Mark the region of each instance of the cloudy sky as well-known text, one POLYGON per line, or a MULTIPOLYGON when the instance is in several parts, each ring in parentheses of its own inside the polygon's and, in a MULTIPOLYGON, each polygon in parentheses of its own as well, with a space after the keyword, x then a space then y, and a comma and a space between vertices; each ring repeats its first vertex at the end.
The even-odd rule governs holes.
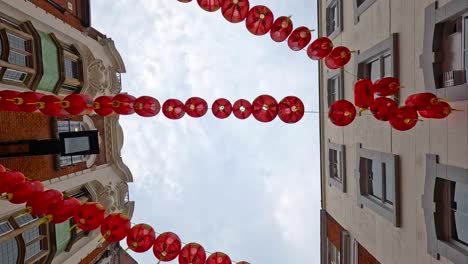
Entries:
MULTIPOLYGON (((150 224, 159 232, 172 231, 177 233, 184 242, 199 242, 210 252, 223 251, 237 261, 246 260, 253 264, 278 263, 319 263, 319 218, 320 200, 318 115, 308 113, 299 124, 287 125, 277 119, 270 123, 260 123, 252 117, 243 121, 231 117, 225 120, 215 119, 210 112, 200 120, 187 117, 177 121, 168 120, 161 114, 154 118, 146 119, 136 116, 123 117, 121 122, 126 135, 123 153, 124 162, 131 168, 135 182, 130 185, 131 199, 137 202, 132 222, 150 224)), ((279 100, 288 95, 295 95, 303 99, 307 110, 317 110, 317 64, 309 60, 305 51, 296 52, 289 50, 286 43, 274 43, 268 35, 260 37, 251 35, 246 29, 244 23, 232 24, 224 20, 220 12, 208 13, 199 8, 195 0, 186 4, 173 0, 114 0, 110 1, 93 1, 93 26, 113 38, 126 64, 127 72, 123 77, 123 90, 135 96, 148 95, 158 98, 162 102, 169 98, 177 98, 183 101, 192 96, 204 97, 210 105, 216 98, 225 97, 233 102, 240 98, 251 100, 262 94, 271 94, 279 100)), ((291 15, 295 26, 306 26, 316 29, 316 2, 312 0, 251 0, 252 5, 263 4, 269 6, 276 16, 291 15)), ((152 251, 134 256, 140 263, 156 263, 152 251)))

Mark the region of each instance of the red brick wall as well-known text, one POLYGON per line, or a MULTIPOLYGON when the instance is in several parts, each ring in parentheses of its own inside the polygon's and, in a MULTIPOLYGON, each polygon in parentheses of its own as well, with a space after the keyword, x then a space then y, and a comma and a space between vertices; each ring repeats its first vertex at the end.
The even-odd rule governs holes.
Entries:
POLYGON ((331 216, 327 214, 327 236, 330 242, 339 250, 341 250, 341 233, 343 229, 338 222, 331 217, 331 216))
MULTIPOLYGON (((33 3, 37 6, 43 9, 47 12, 62 20, 63 21, 68 24, 82 32, 83 32, 84 29, 83 24, 80 17, 74 14, 67 11, 63 13, 53 5, 46 0, 28 0, 33 3)), ((66 0, 54 0, 54 2, 67 10, 68 10, 67 5, 68 1, 66 0)), ((74 5, 74 10, 76 10, 76 5, 74 5)))
POLYGON ((363 246, 359 244, 358 245, 358 264, 380 264, 363 246))
MULTIPOLYGON (((49 139, 54 137, 55 129, 51 125, 51 118, 38 113, 0 112, 0 142, 33 139, 49 139)), ((85 162, 78 163, 66 168, 56 169, 56 156, 52 155, 46 155, 44 156, 37 156, 17 157, 0 159, 0 163, 9 169, 21 171, 28 177, 33 179, 37 179, 42 181, 51 179, 86 169, 85 162)), ((101 151, 97 159, 96 165, 106 164, 104 123, 102 117, 97 117, 92 121, 96 122, 102 140, 101 151)), ((75 121, 81 121, 82 117, 76 116, 70 118, 75 121)))

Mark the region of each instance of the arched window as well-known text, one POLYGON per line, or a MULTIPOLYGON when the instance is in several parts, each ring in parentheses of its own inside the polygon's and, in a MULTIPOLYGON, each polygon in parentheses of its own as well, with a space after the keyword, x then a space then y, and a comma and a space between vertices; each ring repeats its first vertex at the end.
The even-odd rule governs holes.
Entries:
POLYGON ((0 263, 34 263, 44 261, 50 253, 50 245, 49 234, 50 226, 46 225, 36 226, 39 219, 28 214, 22 215, 19 212, 0 221, 0 263))

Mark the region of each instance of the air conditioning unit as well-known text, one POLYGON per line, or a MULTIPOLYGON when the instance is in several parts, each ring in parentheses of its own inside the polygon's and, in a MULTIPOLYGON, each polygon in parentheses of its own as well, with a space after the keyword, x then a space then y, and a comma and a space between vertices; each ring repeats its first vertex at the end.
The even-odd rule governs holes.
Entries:
POLYGON ((444 88, 447 87, 455 86, 460 85, 465 83, 465 71, 448 71, 450 72, 446 72, 442 73, 442 85, 444 88))

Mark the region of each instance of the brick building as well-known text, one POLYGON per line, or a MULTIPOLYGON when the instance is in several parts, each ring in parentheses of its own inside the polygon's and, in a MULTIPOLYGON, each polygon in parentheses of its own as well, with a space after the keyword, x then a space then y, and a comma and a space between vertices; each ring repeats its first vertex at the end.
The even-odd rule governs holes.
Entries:
MULTIPOLYGON (((87 94, 93 97, 118 94, 121 90, 120 76, 125 72, 125 66, 112 40, 91 27, 90 0, 0 0, 0 90, 32 91, 63 96, 73 93, 87 94)), ((0 163, 11 169, 22 171, 29 178, 41 180, 47 188, 53 188, 84 201, 98 201, 110 212, 122 212, 131 217, 133 213, 134 203, 129 200, 127 183, 132 181, 132 175, 128 168, 122 161, 120 153, 123 143, 123 132, 118 120, 118 116, 102 117, 95 115, 73 116, 65 118, 48 117, 38 113, 29 114, 25 113, 0 112, 0 142, 36 139, 56 139, 61 132, 91 130, 97 130, 99 135, 99 154, 64 157, 56 155, 17 157, 0 159, 0 163)), ((98 244, 99 231, 85 232, 76 229, 68 231, 72 223, 68 222, 57 225, 50 224, 36 227, 38 219, 28 215, 19 215, 24 206, 16 206, 4 201, 0 201, 0 263, 78 263, 82 261, 93 264, 97 259, 91 255, 104 248, 109 256, 114 256, 122 250, 114 244, 104 245, 98 244)))
POLYGON ((321 127, 321 170, 322 188, 321 246, 322 263, 389 264, 402 263, 468 263, 468 66, 468 1, 462 0, 318 0, 319 35, 330 37, 336 46, 345 46, 356 51, 344 69, 330 70, 321 61, 319 72, 321 127), (334 126, 328 119, 327 115, 330 104, 337 100, 345 99, 353 102, 356 76, 374 81, 383 77, 391 76, 399 78, 404 87, 394 99, 402 106, 409 95, 424 92, 431 92, 442 98, 446 97, 453 108, 463 110, 452 114, 446 119, 425 119, 409 131, 402 132, 394 129, 388 123, 376 120, 368 111, 357 116, 353 123, 345 127, 334 126))

